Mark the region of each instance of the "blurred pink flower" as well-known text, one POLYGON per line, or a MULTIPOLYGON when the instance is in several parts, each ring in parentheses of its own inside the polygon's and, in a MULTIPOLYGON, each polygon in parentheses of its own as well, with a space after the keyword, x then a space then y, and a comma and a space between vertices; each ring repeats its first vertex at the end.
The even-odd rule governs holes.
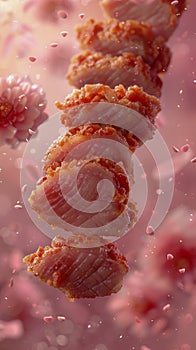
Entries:
POLYGON ((149 238, 149 242, 141 252, 140 259, 140 266, 145 272, 155 276, 156 277, 160 277, 167 278, 174 287, 178 286, 182 289, 191 289, 190 286, 196 283, 196 234, 195 230, 196 226, 196 222, 195 213, 191 212, 184 208, 180 207, 170 214, 163 224, 157 231, 153 237, 149 238))
POLYGON ((0 146, 6 143, 14 147, 15 147, 22 141, 28 140, 32 136, 32 131, 36 131, 37 127, 48 118, 48 115, 44 112, 46 104, 45 94, 41 86, 32 83, 31 79, 27 75, 21 78, 16 75, 10 75, 5 78, 1 77, 0 80, 0 146))
POLYGON ((163 280, 154 280, 140 272, 136 271, 135 273, 131 274, 125 279, 123 289, 109 300, 108 305, 109 310, 115 315, 114 318, 117 323, 120 327, 127 327, 135 333, 144 336, 150 332, 155 333, 165 330, 168 326, 169 320, 168 316, 171 314, 171 310, 165 310, 164 306, 169 304, 169 299, 168 295, 170 290, 168 284, 163 280))
POLYGON ((63 11, 66 15, 67 10, 69 12, 68 13, 74 9, 73 1, 67 0, 38 0, 40 1, 34 0, 27 0, 25 3, 23 8, 24 12, 28 11, 33 7, 35 12, 36 18, 37 18, 42 21, 47 21, 51 23, 55 23, 60 19, 58 18, 63 18, 63 11))
POLYGON ((8 321, 10 322, 5 322, 0 320, 0 341, 10 338, 14 339, 21 338, 24 332, 23 325, 21 321, 16 319, 17 320, 8 321))
POLYGON ((11 26, 9 32, 9 33, 5 38, 3 44, 2 53, 5 58, 14 50, 15 50, 16 54, 19 58, 23 58, 27 56, 31 48, 37 46, 36 40, 35 39, 32 33, 32 28, 29 26, 16 20, 12 20, 11 22, 11 26))

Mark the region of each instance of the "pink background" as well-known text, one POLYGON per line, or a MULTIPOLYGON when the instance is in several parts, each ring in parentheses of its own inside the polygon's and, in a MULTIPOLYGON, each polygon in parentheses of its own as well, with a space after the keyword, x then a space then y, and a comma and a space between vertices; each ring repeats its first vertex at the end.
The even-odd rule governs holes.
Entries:
MULTIPOLYGON (((72 303, 59 291, 48 287, 27 273, 21 257, 36 250, 39 245, 49 244, 50 240, 37 228, 31 220, 22 202, 20 182, 20 164, 26 144, 22 144, 17 150, 12 150, 6 145, 0 148, 0 339, 0 350, 16 349, 41 350, 51 349, 86 350, 145 350, 145 346, 153 350, 188 350, 196 348, 195 326, 196 308, 194 285, 189 297, 183 292, 176 297, 175 310, 167 335, 163 332, 153 333, 150 328, 146 334, 139 331, 135 332, 134 317, 129 326, 124 326, 116 321, 109 305, 116 296, 86 300, 77 300, 72 303), (44 322, 43 317, 51 315, 55 318, 49 323, 44 322), (185 316, 191 312, 192 317, 190 322, 185 321, 185 316), (58 315, 65 316, 65 321, 61 322, 56 319, 58 315), (22 205, 21 209, 13 208, 18 201, 22 205), (9 286, 10 280, 13 281, 13 287, 9 286)), ((67 19, 62 19, 55 25, 36 20, 35 14, 30 10, 24 15, 22 11, 22 1, 0 1, 0 24, 2 28, 0 36, 0 47, 2 59, 0 65, 0 71, 2 76, 14 73, 29 74, 32 80, 43 85, 48 101, 47 111, 51 117, 57 111, 53 101, 57 100, 62 101, 68 92, 73 91, 64 78, 71 56, 80 49, 74 38, 74 26, 90 16, 99 19, 103 17, 97 1, 91 0, 86 7, 79 0, 74 2, 75 8, 69 13, 67 19), (11 23, 16 20, 26 23, 31 27, 34 40, 27 38, 27 50, 19 57, 17 43, 19 39, 19 47, 24 47, 23 38, 14 38, 7 54, 4 49, 5 41, 11 29, 11 23), (58 42, 61 49, 48 47, 51 42, 58 42), (33 64, 27 59, 32 55, 38 56, 33 64), (62 38, 60 34, 62 30, 68 31, 68 37, 62 38), (83 20, 78 17, 81 13, 86 14, 83 20), (11 17, 5 14, 8 10, 12 13, 11 17), (6 24, 4 18, 8 18, 6 24)), ((196 105, 195 43, 196 31, 195 24, 196 2, 192 0, 180 20, 180 24, 168 43, 173 53, 171 65, 163 80, 164 84, 161 97, 162 111, 159 117, 160 130, 173 157, 177 156, 171 147, 174 145, 179 148, 186 143, 190 144, 192 155, 184 160, 184 153, 180 155, 178 171, 175 178, 175 189, 171 209, 184 205, 194 215, 196 200, 195 186, 196 164, 189 161, 196 156, 196 145, 195 141, 196 121, 195 117, 196 105)), ((148 204, 141 219, 132 231, 117 242, 121 252, 127 256, 131 272, 138 267, 142 247, 148 243, 145 231, 153 202, 149 193, 148 204)), ((150 191, 155 191, 157 187, 150 179, 149 184, 150 191)), ((144 163, 146 174, 150 177, 151 168, 144 163)))

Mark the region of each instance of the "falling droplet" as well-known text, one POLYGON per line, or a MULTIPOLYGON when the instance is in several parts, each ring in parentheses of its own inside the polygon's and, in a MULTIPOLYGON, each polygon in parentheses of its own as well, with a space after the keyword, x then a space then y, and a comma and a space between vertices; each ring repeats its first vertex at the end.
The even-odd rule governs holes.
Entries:
POLYGON ((168 252, 167 257, 168 262, 169 260, 173 260, 174 258, 173 254, 169 253, 168 252))
POLYGON ((30 62, 34 62, 38 59, 37 58, 36 56, 29 56, 29 58, 28 58, 30 62))
POLYGON ((21 189, 21 192, 24 193, 25 192, 27 188, 27 184, 24 184, 21 189))
POLYGON ((36 131, 31 130, 33 129, 28 129, 29 134, 31 135, 36 134, 36 131))
POLYGON ((172 147, 174 151, 174 152, 178 153, 180 151, 176 146, 172 146, 172 147))
POLYGON ((14 282, 13 277, 11 277, 8 285, 9 288, 13 287, 14 282))
POLYGON ((58 43, 54 42, 52 42, 51 44, 50 42, 50 47, 54 48, 58 46, 58 43))
POLYGON ((163 311, 168 311, 170 309, 171 305, 169 304, 165 304, 167 305, 163 306, 163 311))
POLYGON ((66 37, 68 34, 68 32, 66 31, 61 31, 61 33, 60 33, 62 37, 66 37))
POLYGON ((67 11, 62 10, 59 10, 57 13, 59 18, 66 19, 68 16, 69 15, 65 12, 67 11))
POLYGON ((13 208, 18 209, 22 209, 22 205, 21 204, 17 204, 13 206, 15 207, 13 208))
POLYGON ((48 323, 52 322, 54 318, 52 317, 54 316, 44 316, 43 318, 44 322, 48 323))
POLYGON ((191 163, 196 163, 196 157, 195 157, 191 159, 191 163))
POLYGON ((181 274, 184 274, 186 270, 185 268, 180 268, 179 271, 181 274))
POLYGON ((64 322, 66 318, 64 317, 66 316, 57 316, 57 320, 60 322, 64 322))
POLYGON ((190 149, 190 145, 188 144, 186 144, 182 146, 181 149, 182 152, 186 152, 190 149))
POLYGON ((148 226, 146 229, 146 234, 149 235, 154 235, 154 228, 153 230, 152 226, 148 226))

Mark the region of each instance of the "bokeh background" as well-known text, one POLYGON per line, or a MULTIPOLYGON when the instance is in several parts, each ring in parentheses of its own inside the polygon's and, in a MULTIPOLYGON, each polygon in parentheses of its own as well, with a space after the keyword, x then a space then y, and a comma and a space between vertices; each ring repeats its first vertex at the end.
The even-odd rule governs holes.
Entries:
MULTIPOLYGON (((24 206, 21 191, 20 179, 21 161, 27 144, 23 143, 15 150, 6 145, 0 148, 0 350, 24 350, 55 350, 59 349, 76 350, 166 350, 195 350, 196 346, 195 328, 196 324, 196 221, 195 217, 196 197, 195 188, 196 164, 190 160, 196 156, 195 134, 196 130, 196 74, 195 70, 196 36, 195 18, 196 4, 195 0, 190 0, 186 10, 181 17, 179 26, 169 41, 173 54, 170 68, 163 78, 164 83, 161 100, 162 110, 158 118, 159 129, 174 160, 175 170, 175 188, 170 210, 163 223, 152 236, 146 234, 146 227, 157 195, 158 183, 152 175, 152 165, 146 156, 142 156, 142 149, 139 154, 145 171, 149 188, 148 200, 143 214, 134 229, 117 242, 120 250, 127 257, 130 268, 130 272, 121 292, 114 296, 90 300, 76 300, 72 303, 59 291, 49 287, 27 273, 22 261, 23 256, 36 250, 38 246, 51 243, 49 238, 40 231, 31 220, 24 206), (181 271, 179 275, 168 276, 167 264, 161 264, 162 251, 170 260, 177 242, 169 240, 176 234, 180 235, 178 241, 186 246, 186 263, 187 271, 181 271), (175 152, 173 146, 180 148, 185 144, 190 144, 190 149, 186 152, 175 152)), ((51 118, 57 111, 54 104, 56 100, 63 101, 65 95, 73 90, 64 79, 71 56, 80 50, 75 39, 74 26, 90 17, 102 20, 103 16, 97 0, 76 1, 67 1, 67 18, 51 17, 49 12, 39 8, 38 3, 45 5, 46 1, 37 1, 9 0, 0 2, 0 73, 3 77, 15 73, 21 76, 28 74, 34 82, 42 85, 47 97, 47 112, 51 118), (36 57, 35 63, 29 60, 30 55, 36 57), (57 47, 51 47, 50 43, 57 43, 57 47), (66 37, 61 36, 64 31, 68 33, 66 37)), ((179 251, 178 269, 184 268, 179 251)), ((44 127, 47 133, 47 121, 44 127)))

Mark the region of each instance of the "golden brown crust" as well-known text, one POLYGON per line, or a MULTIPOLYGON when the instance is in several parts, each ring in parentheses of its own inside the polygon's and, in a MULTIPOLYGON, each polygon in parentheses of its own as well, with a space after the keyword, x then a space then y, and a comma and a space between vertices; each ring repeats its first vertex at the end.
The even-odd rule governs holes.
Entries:
MULTIPOLYGON (((39 247, 36 252, 25 257, 22 261, 28 265, 28 271, 32 273, 39 278, 42 282, 46 282, 49 285, 59 289, 70 299, 77 298, 94 298, 98 296, 106 296, 116 292, 122 287, 122 279, 128 271, 128 265, 125 257, 119 254, 117 247, 113 243, 106 244, 103 246, 92 248, 78 248, 69 246, 69 240, 65 240, 60 237, 55 237, 52 242, 52 247, 46 246, 45 248, 39 247), (96 283, 96 277, 99 282, 96 283), (100 266, 103 268, 99 271, 100 266)), ((78 237, 75 237, 75 241, 77 241, 78 237)))
POLYGON ((50 146, 43 159, 44 166, 43 167, 44 174, 48 173, 49 174, 58 167, 65 158, 68 153, 77 145, 89 139, 96 138, 96 137, 110 138, 118 141, 129 147, 130 151, 134 152, 138 144, 132 133, 120 128, 109 125, 91 124, 86 124, 78 127, 70 128, 68 133, 58 139, 50 146))
POLYGON ((89 49, 95 51, 100 51, 105 54, 119 55, 123 52, 133 52, 134 54, 142 56, 145 62, 153 66, 154 62, 159 55, 160 51, 166 46, 163 38, 159 37, 155 37, 150 26, 145 23, 129 20, 121 22, 115 19, 111 19, 103 22, 101 21, 98 22, 93 19, 89 19, 85 24, 76 28, 77 34, 77 38, 79 41, 82 49, 89 49))
POLYGON ((80 89, 84 84, 94 84, 98 82, 109 86, 112 88, 119 84, 123 85, 127 88, 132 85, 137 85, 142 87, 148 93, 160 97, 161 93, 162 82, 155 72, 151 70, 150 66, 144 63, 144 62, 140 56, 136 56, 131 53, 124 53, 120 56, 104 55, 100 52, 92 52, 88 50, 72 57, 71 64, 68 71, 67 78, 70 84, 80 89))
POLYGON ((182 11, 182 4, 185 0, 179 0, 179 4, 175 5, 173 0, 154 0, 150 1, 132 0, 102 0, 101 3, 106 17, 118 19, 120 21, 124 21, 132 19, 142 23, 144 22, 150 26, 152 30, 156 37, 161 35, 166 41, 170 37, 178 24, 177 15, 180 15, 179 11, 182 11))
POLYGON ((82 47, 83 48, 92 44, 94 40, 98 38, 101 40, 106 38, 112 41, 116 41, 129 40, 130 36, 135 35, 141 38, 145 38, 145 40, 152 42, 154 38, 154 36, 150 26, 145 23, 140 23, 136 21, 132 20, 123 21, 119 21, 113 18, 106 21, 97 21, 91 18, 85 24, 81 26, 76 26, 77 39, 79 40, 82 47))
MULTIPOLYGON (((72 93, 67 96, 64 103, 56 102, 56 107, 65 112, 67 109, 87 103, 96 102, 106 102, 118 104, 123 105, 134 110, 138 112, 153 122, 156 116, 160 110, 160 101, 154 96, 149 95, 143 91, 143 89, 137 86, 130 87, 126 90, 123 85, 119 85, 112 89, 109 87, 102 84, 96 84, 92 85, 86 85, 80 89, 74 89, 72 93)), ((66 123, 66 115, 62 115, 62 123, 66 123)))

